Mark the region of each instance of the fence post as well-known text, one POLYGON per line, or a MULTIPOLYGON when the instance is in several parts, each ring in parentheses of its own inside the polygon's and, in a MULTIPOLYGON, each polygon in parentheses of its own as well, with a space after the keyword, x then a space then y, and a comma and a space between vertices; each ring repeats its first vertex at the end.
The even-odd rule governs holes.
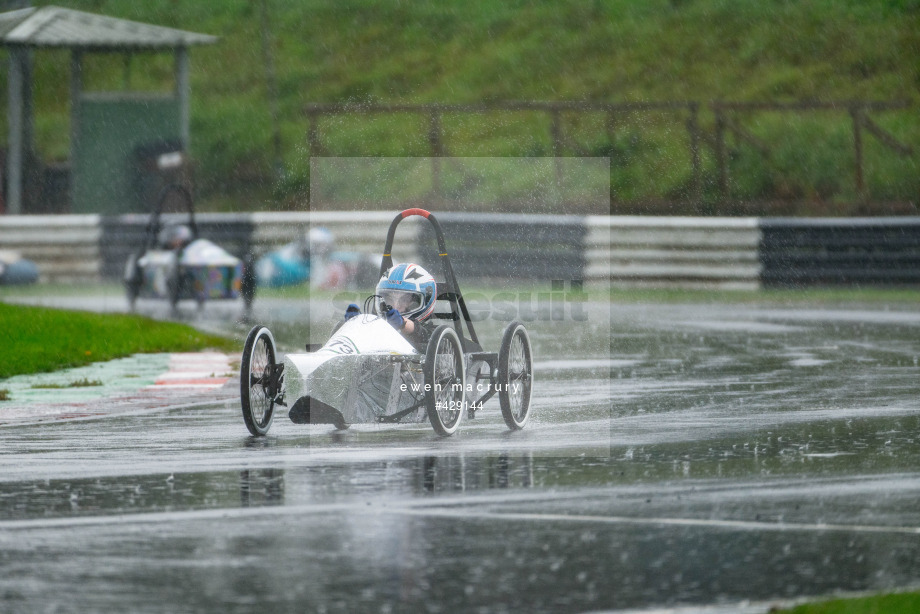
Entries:
POLYGON ((313 111, 308 113, 308 141, 309 155, 311 158, 319 154, 320 145, 318 139, 318 113, 313 111))
POLYGON ((863 170, 862 122, 862 109, 854 103, 848 108, 853 123, 855 180, 856 190, 860 198, 865 198, 865 194, 863 170))
POLYGON ((443 154, 441 130, 440 113, 437 109, 432 109, 429 114, 429 126, 428 137, 430 148, 432 167, 432 185, 433 199, 435 203, 440 203, 442 196, 441 173, 441 157, 443 154))
POLYGON ((729 182, 726 151, 725 140, 725 122, 722 109, 714 104, 716 139, 716 158, 719 175, 719 184, 720 198, 723 203, 728 201, 729 197, 729 182))
POLYGON ((607 137, 612 151, 615 145, 616 129, 616 123, 615 112, 609 108, 607 111, 605 125, 607 137))
MULTIPOLYGON (((615 139, 616 137, 616 123, 615 112, 610 108, 607 109, 606 120, 605 124, 607 136, 609 143, 609 152, 608 161, 611 166, 613 165, 613 155, 616 151, 615 139)), ((616 199, 612 186, 609 191, 610 192, 611 212, 613 203, 616 199)))
POLYGON ((559 158, 562 148, 561 123, 560 110, 556 105, 552 105, 550 110, 551 120, 551 125, 552 151, 554 161, 555 179, 557 187, 561 188, 562 182, 562 176, 563 172, 559 158))
POLYGON ((554 106, 550 110, 551 121, 550 132, 551 130, 552 148, 552 155, 555 157, 559 157, 561 150, 561 122, 559 109, 554 106))
POLYGON ((698 117, 699 103, 692 102, 688 105, 690 113, 687 122, 687 127, 689 135, 692 173, 691 199, 698 208, 702 201, 701 167, 699 145, 698 117))

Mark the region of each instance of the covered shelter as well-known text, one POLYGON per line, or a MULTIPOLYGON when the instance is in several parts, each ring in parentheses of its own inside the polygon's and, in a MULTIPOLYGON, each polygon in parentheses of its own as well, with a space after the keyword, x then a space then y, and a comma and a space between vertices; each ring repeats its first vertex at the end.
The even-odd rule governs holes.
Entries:
POLYGON ((189 146, 189 48, 194 45, 214 44, 218 37, 46 5, 0 13, 0 43, 9 50, 8 99, 8 149, 6 167, 6 213, 23 213, 23 181, 26 156, 32 152, 33 100, 32 67, 34 49, 50 48, 71 50, 70 86, 70 210, 79 213, 117 213, 129 209, 128 201, 137 199, 139 165, 152 156, 172 153, 172 160, 181 159, 189 146), (83 85, 83 56, 89 53, 122 53, 128 58, 140 52, 170 52, 174 54, 175 88, 171 94, 121 91, 115 92, 85 92, 83 85))

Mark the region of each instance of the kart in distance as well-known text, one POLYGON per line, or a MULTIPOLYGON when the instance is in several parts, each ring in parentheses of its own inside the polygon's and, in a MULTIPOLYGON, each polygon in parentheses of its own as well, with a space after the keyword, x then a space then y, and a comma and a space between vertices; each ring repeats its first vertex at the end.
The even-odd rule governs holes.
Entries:
POLYGON ((195 299, 200 309, 207 300, 244 298, 246 313, 249 313, 255 292, 255 281, 250 267, 245 267, 243 261, 207 239, 199 238, 191 195, 185 187, 172 183, 163 189, 146 227, 144 240, 139 250, 129 256, 125 266, 124 283, 130 309, 134 310, 138 297, 168 299, 174 311, 181 299, 195 299), (161 218, 168 198, 177 195, 187 209, 188 217, 185 223, 163 223, 161 218))
POLYGON ((427 326, 433 326, 426 348, 416 348, 380 315, 379 296, 367 297, 364 313, 339 324, 328 341, 320 347, 308 346, 306 353, 292 353, 279 360, 272 332, 258 324, 250 330, 243 351, 240 377, 242 414, 252 436, 266 435, 271 425, 276 406, 290 406, 289 417, 296 423, 332 424, 341 429, 356 423, 404 423, 429 421, 438 436, 449 436, 457 431, 464 416, 474 418, 486 402, 497 393, 504 422, 513 430, 524 428, 529 418, 533 379, 531 342, 523 324, 514 321, 505 328, 498 352, 483 351, 450 263, 441 227, 433 214, 418 208, 400 212, 389 227, 380 268, 381 278, 393 265, 391 254, 396 227, 405 217, 421 216, 433 225, 438 245, 437 304, 427 326))

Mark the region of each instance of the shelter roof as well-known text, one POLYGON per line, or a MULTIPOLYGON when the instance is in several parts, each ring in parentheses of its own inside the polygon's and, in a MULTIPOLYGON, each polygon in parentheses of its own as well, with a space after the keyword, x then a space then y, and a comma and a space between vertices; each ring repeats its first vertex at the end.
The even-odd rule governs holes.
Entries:
POLYGON ((215 43, 218 37, 213 36, 52 6, 29 8, 0 13, 0 43, 7 46, 74 48, 103 51, 139 49, 151 50, 176 48, 215 43))

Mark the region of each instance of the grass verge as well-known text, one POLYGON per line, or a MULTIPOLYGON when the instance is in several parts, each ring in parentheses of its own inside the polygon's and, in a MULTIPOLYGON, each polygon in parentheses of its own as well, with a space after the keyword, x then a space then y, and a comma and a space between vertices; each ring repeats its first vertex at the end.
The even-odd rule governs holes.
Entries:
POLYGON ((81 378, 83 379, 73 381, 68 384, 57 384, 53 383, 39 384, 34 384, 30 387, 33 389, 61 389, 72 388, 95 387, 102 386, 103 382, 99 380, 90 380, 86 378, 81 378))
POLYGON ((103 314, 4 304, 0 302, 0 322, 7 338, 4 350, 0 355, 0 379, 16 375, 50 371, 81 366, 94 362, 105 361, 138 353, 197 351, 208 348, 233 352, 240 350, 237 341, 201 332, 183 324, 156 321, 142 316, 119 314, 103 314))
POLYGON ((790 609, 774 610, 778 614, 911 614, 920 611, 920 591, 919 592, 905 593, 847 599, 837 599, 829 601, 801 605, 790 609))
MULTIPOLYGON (((638 288, 616 287, 606 290, 588 286, 582 298, 593 301, 609 300, 613 303, 760 303, 776 305, 885 304, 915 304, 920 301, 920 289, 911 287, 825 287, 758 289, 746 290, 659 288, 638 288)), ((316 290, 305 284, 279 288, 259 288, 257 297, 294 300, 323 299, 344 305, 350 302, 357 302, 361 307, 365 298, 373 293, 373 288, 357 290, 316 290)), ((566 285, 563 290, 556 291, 551 289, 549 280, 536 281, 532 283, 518 282, 512 284, 492 285, 464 283, 461 279, 460 286, 466 300, 490 298, 510 293, 531 296, 535 299, 542 293, 555 292, 572 293, 570 286, 566 285)))
MULTIPOLYGON (((607 291, 588 285, 584 299, 594 301, 609 300, 613 303, 759 303, 775 305, 888 304, 915 304, 920 302, 920 287, 876 287, 872 286, 779 288, 743 290, 615 287, 607 291)), ((312 299, 328 300, 344 306, 352 301, 362 306, 365 298, 373 293, 373 288, 329 290, 311 288, 308 283, 276 288, 258 288, 257 299, 305 300, 312 299)), ((123 296, 122 284, 106 283, 80 285, 57 283, 44 283, 3 288, 4 295, 13 298, 76 296, 123 296)), ((467 283, 461 279, 460 286, 467 300, 484 297, 490 299, 501 293, 529 294, 535 297, 539 294, 553 291, 548 280, 507 284, 476 282, 467 283)), ((572 292, 567 284, 563 292, 572 292)))

